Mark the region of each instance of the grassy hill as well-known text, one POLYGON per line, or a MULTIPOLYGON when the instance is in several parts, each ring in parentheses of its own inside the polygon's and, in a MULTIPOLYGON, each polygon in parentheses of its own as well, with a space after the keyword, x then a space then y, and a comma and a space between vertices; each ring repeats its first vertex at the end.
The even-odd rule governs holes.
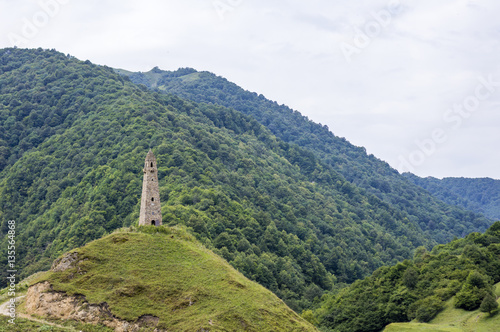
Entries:
POLYGON ((275 295, 260 285, 247 279, 233 268, 224 260, 204 247, 184 230, 177 228, 146 226, 137 231, 121 230, 67 253, 78 257, 71 267, 61 272, 50 271, 38 277, 33 283, 47 281, 52 284, 55 291, 83 295, 88 302, 97 304, 106 302, 114 316, 129 321, 135 321, 144 315, 151 315, 159 318, 158 328, 176 331, 237 331, 316 331, 316 329, 291 310, 275 295))
POLYGON ((489 178, 447 178, 439 179, 431 177, 422 178, 409 173, 403 174, 411 181, 429 192, 446 203, 462 207, 474 212, 483 214, 493 220, 500 220, 500 180, 496 180, 489 178))
MULTIPOLYGON (((497 332, 500 326, 500 316, 498 313, 491 315, 478 310, 468 311, 461 309, 454 308, 455 297, 446 302, 444 309, 433 320, 428 323, 394 323, 387 326, 383 332, 397 332, 401 331, 408 332, 434 331, 453 332, 497 332)), ((496 284, 496 296, 500 298, 500 284, 496 284)))

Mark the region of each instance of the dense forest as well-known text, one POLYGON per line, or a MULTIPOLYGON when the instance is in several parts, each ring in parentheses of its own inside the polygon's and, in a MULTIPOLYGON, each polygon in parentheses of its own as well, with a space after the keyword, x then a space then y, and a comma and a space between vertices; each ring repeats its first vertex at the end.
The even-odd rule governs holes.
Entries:
MULTIPOLYGON (((153 92, 143 85, 137 85, 108 67, 98 66, 52 50, 0 49, 0 264, 6 264, 8 220, 16 220, 16 266, 22 277, 46 269, 57 256, 122 227, 136 224, 138 220, 143 160, 151 147, 158 160, 163 221, 167 225, 185 225, 203 244, 217 252, 246 276, 266 286, 297 311, 307 308, 337 283, 351 283, 368 275, 379 267, 410 258, 414 249, 421 246, 428 248, 453 236, 459 236, 477 229, 486 229, 489 221, 482 217, 436 201, 423 190, 407 182, 400 187, 397 173, 387 167, 377 171, 376 165, 385 165, 359 148, 350 149, 347 142, 332 135, 319 127, 308 122, 313 143, 301 144, 278 137, 251 116, 221 105, 195 102, 170 94, 153 92), (324 137, 330 137, 323 156, 307 145, 319 143, 324 137), (360 188, 353 179, 357 168, 369 170, 375 177, 361 176, 360 188), (381 190, 374 191, 362 187, 365 180, 381 190), (381 192, 401 201, 393 204, 381 192), (350 162, 358 159, 359 167, 350 162)), ((281 114, 274 107, 261 109, 267 114, 281 114)), ((291 111, 292 119, 303 119, 298 113, 291 111)), ((303 139, 308 135, 297 133, 303 139)))
POLYGON ((251 116, 267 128, 278 138, 306 149, 325 164, 330 166, 352 184, 390 204, 394 209, 404 212, 406 217, 425 232, 428 237, 440 243, 448 242, 455 236, 461 237, 475 231, 484 231, 492 223, 459 208, 450 207, 430 195, 426 191, 409 181, 386 163, 367 153, 363 147, 357 147, 349 143, 346 139, 335 136, 326 126, 312 122, 306 117, 284 105, 268 100, 262 95, 247 91, 221 77, 208 72, 199 72, 190 68, 184 68, 174 71, 165 71, 155 68, 146 73, 134 73, 118 70, 118 72, 129 77, 135 83, 142 84, 155 91, 172 94, 193 101, 225 106, 251 116))
POLYGON ((430 253, 424 248, 416 249, 413 260, 406 260, 391 267, 383 267, 375 271, 372 276, 356 282, 336 295, 326 296, 321 308, 313 314, 309 312, 307 317, 321 326, 323 331, 332 331, 353 332, 358 331, 371 332, 380 331, 385 325, 395 322, 405 322, 415 319, 422 322, 429 322, 444 306, 444 302, 455 296, 454 307, 469 310, 475 310, 493 296, 493 285, 500 281, 500 222, 495 222, 485 234, 473 233, 462 239, 457 239, 446 245, 438 245, 430 253))
POLYGON ((459 206, 474 212, 483 214, 493 220, 500 220, 500 180, 496 180, 489 178, 447 178, 439 179, 431 177, 422 178, 410 173, 403 173, 410 181, 423 188, 435 196, 448 204, 459 206))

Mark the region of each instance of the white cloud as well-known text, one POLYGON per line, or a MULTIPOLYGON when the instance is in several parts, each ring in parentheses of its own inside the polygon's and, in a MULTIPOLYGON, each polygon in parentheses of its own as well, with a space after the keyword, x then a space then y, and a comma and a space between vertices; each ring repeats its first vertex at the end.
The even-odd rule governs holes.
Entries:
MULTIPOLYGON (((494 75, 500 82, 500 65, 497 59, 500 49, 500 23, 497 18, 500 4, 492 0, 476 1, 471 0, 417 1, 400 2, 399 10, 391 12, 390 23, 380 26, 375 36, 347 62, 340 48, 341 43, 354 44, 357 30, 372 32, 378 22, 373 13, 380 13, 398 0, 314 1, 212 0, 83 1, 65 0, 57 14, 28 40, 27 47, 53 48, 96 63, 138 71, 146 71, 155 66, 165 69, 174 69, 187 66, 221 75, 249 90, 255 91, 298 110, 315 121, 328 125, 335 134, 345 137, 355 144, 367 147, 368 151, 398 167, 400 158, 417 149, 415 141, 426 139, 435 127, 449 131, 449 139, 414 170, 418 175, 449 176, 486 176, 500 178, 500 156, 494 153, 500 134, 495 128, 499 120, 496 114, 500 100, 500 89, 481 105, 480 109, 457 130, 448 129, 449 123, 443 122, 443 114, 451 107, 473 93, 479 76, 494 75), (226 4, 218 10, 213 4, 226 4)), ((8 33, 22 34, 23 24, 43 9, 38 1, 0 0, 0 47, 12 46, 8 33)), ((63 0, 39 0, 45 4, 63 0)))

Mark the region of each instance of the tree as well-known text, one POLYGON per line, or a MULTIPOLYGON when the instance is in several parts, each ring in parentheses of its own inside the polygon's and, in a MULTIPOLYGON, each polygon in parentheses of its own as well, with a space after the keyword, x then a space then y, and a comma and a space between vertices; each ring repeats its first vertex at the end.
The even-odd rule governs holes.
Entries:
POLYGON ((491 316, 491 312, 497 309, 498 308, 498 304, 494 297, 490 294, 488 293, 484 298, 480 306, 480 310, 483 312, 488 312, 491 316))
POLYGON ((405 271, 405 272, 403 276, 403 281, 404 285, 410 289, 412 289, 417 285, 418 281, 418 273, 414 268, 410 267, 405 271))
POLYGON ((312 310, 306 310, 301 313, 302 318, 303 318, 308 321, 312 324, 317 326, 319 323, 318 319, 315 316, 312 310))
POLYGON ((490 285, 488 281, 488 277, 474 270, 470 272, 462 288, 456 295, 456 300, 455 307, 464 309, 469 311, 478 309, 481 304, 481 300, 490 292, 490 285))
POLYGON ((428 322, 434 318, 444 307, 443 301, 442 301, 436 296, 431 296, 421 301, 421 305, 416 311, 416 319, 421 322, 428 322))
POLYGON ((215 247, 220 249, 221 248, 226 247, 229 251, 233 251, 234 249, 233 240, 232 240, 230 235, 226 232, 222 232, 222 233, 218 235, 218 236, 214 241, 214 243, 215 247))

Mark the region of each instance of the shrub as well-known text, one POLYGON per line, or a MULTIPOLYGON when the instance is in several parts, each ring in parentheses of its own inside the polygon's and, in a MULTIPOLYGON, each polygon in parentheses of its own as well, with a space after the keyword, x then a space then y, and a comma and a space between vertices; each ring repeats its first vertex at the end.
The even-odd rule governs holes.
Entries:
POLYGON ((434 318, 444 307, 443 301, 436 296, 431 296, 421 301, 420 305, 416 311, 416 319, 421 322, 428 322, 434 318))
POLYGON ((490 293, 490 289, 489 278, 476 271, 471 271, 460 291, 456 295, 456 299, 455 308, 461 308, 467 310, 474 310, 478 309, 482 301, 487 294, 490 293))
POLYGON ((484 298, 480 306, 480 310, 483 312, 487 312, 491 314, 491 312, 497 309, 499 305, 498 304, 496 300, 491 294, 487 294, 484 298))

